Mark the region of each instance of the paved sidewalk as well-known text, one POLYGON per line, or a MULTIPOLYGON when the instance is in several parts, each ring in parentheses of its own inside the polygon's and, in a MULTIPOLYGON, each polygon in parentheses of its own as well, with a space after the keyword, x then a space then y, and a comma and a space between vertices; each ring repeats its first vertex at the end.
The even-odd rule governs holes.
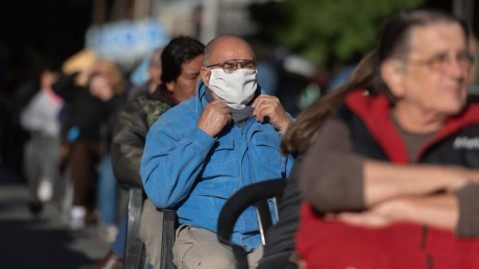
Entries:
POLYGON ((81 231, 71 231, 67 228, 58 203, 52 202, 45 205, 43 212, 39 218, 35 219, 28 208, 28 192, 25 184, 6 169, 0 165, 0 268, 9 269, 77 269, 81 265, 91 263, 100 258, 109 250, 109 244, 99 238, 99 233, 95 226, 81 231))

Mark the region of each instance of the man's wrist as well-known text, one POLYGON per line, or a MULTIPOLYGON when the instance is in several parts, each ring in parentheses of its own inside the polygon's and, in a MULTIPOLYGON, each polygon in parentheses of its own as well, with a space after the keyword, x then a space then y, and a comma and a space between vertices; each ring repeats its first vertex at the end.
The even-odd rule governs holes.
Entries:
POLYGON ((288 129, 290 125, 293 122, 289 119, 288 119, 286 120, 285 120, 283 124, 278 129, 278 130, 281 135, 285 133, 288 129))

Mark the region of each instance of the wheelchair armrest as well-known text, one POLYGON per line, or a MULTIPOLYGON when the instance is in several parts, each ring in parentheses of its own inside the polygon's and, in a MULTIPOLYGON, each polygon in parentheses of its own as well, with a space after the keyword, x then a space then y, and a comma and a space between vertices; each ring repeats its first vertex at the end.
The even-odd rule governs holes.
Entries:
POLYGON ((227 200, 220 213, 217 226, 218 228, 217 233, 219 241, 224 244, 232 247, 237 263, 237 268, 248 268, 247 256, 246 252, 242 246, 233 243, 232 238, 234 227, 240 215, 250 206, 254 206, 257 208, 258 220, 260 225, 259 229, 263 240, 263 244, 265 244, 264 235, 266 231, 272 224, 270 208, 269 208, 267 200, 270 198, 276 198, 278 204, 286 186, 286 179, 274 179, 255 183, 244 187, 236 192, 227 200))

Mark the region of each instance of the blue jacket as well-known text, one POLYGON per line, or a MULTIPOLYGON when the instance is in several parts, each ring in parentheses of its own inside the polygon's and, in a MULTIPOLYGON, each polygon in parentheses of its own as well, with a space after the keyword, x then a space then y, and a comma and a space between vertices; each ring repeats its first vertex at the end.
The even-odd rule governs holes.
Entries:
MULTIPOLYGON (((164 113, 148 132, 140 170, 146 193, 155 205, 161 208, 176 208, 180 224, 186 224, 216 232, 219 212, 226 201, 234 192, 251 183, 276 178, 284 178, 289 175, 293 162, 292 157, 282 155, 280 151, 280 135, 271 123, 259 123, 253 118, 249 119, 241 128, 233 124, 228 124, 217 137, 213 138, 196 126, 207 102, 205 95, 206 85, 200 80, 196 90, 196 96, 180 104, 164 113)), ((254 250, 260 243, 260 239, 255 211, 251 208, 241 216, 236 225, 233 240, 237 243, 246 247, 248 251, 254 250)))

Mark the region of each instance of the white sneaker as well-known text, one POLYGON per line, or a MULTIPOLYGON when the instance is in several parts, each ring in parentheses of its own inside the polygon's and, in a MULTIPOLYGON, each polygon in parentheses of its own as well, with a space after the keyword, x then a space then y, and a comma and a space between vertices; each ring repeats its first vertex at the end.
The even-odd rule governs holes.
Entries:
POLYGON ((101 236, 105 242, 112 244, 115 239, 118 232, 118 227, 115 225, 105 225, 101 230, 101 236))
POLYGON ((40 202, 47 202, 51 200, 53 196, 53 184, 51 180, 47 178, 42 178, 37 190, 37 196, 40 202))
POLYGON ((74 230, 77 230, 85 228, 86 224, 86 211, 85 207, 79 206, 73 206, 70 211, 70 228, 74 230))

